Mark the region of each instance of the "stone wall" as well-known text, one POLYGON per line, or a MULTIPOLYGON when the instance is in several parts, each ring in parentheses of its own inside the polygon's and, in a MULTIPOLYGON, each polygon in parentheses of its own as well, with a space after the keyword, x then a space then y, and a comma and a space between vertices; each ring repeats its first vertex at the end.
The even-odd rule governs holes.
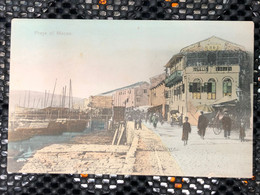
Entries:
POLYGON ((127 145, 131 145, 134 138, 134 130, 135 132, 134 126, 134 122, 127 122, 126 135, 126 143, 127 145))

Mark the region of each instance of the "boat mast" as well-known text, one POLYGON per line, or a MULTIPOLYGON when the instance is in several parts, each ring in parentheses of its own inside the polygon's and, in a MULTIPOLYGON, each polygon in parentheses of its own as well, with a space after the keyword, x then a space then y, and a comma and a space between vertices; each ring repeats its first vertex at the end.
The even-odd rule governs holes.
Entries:
POLYGON ((64 109, 66 106, 66 86, 65 84, 64 95, 64 109))
POLYGON ((46 105, 46 94, 47 96, 46 91, 45 89, 45 93, 43 106, 45 109, 46 105))
POLYGON ((48 90, 46 100, 46 107, 48 107, 48 103, 50 90, 48 90))
POLYGON ((26 92, 25 90, 24 102, 24 109, 26 105, 26 92))
POLYGON ((41 98, 39 98, 37 103, 36 108, 39 108, 39 106, 41 98))
POLYGON ((28 97, 29 95, 28 100, 28 107, 29 109, 30 101, 30 92, 29 90, 29 94, 28 97))
POLYGON ((57 81, 57 80, 56 78, 55 83, 52 96, 51 103, 50 107, 52 107, 54 95, 55 90, 57 81))
POLYGON ((72 83, 70 78, 70 91, 71 103, 71 107, 73 110, 73 100, 72 87, 72 83))
POLYGON ((19 102, 18 107, 20 107, 21 95, 19 97, 19 102))
POLYGON ((69 91, 69 104, 68 117, 70 120, 70 113, 71 109, 70 111, 71 103, 71 80, 70 78, 69 91))
POLYGON ((56 86, 57 80, 57 78, 56 78, 54 87, 51 99, 50 110, 51 108, 49 116, 50 120, 51 119, 53 111, 52 108, 53 100, 56 86))
POLYGON ((32 108, 34 108, 35 104, 35 97, 34 99, 32 108))

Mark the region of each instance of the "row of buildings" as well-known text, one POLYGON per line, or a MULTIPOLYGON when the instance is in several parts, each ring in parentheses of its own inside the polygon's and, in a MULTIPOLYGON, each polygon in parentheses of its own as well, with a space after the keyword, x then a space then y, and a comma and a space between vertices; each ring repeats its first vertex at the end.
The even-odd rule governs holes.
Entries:
MULTIPOLYGON (((199 115, 198 107, 213 107, 217 110, 220 108, 227 108, 233 111, 237 106, 238 101, 243 103, 240 105, 245 105, 246 111, 244 115, 250 116, 250 102, 252 102, 252 78, 249 76, 252 75, 251 58, 244 47, 214 36, 186 47, 180 50, 180 52, 172 56, 168 63, 164 65, 162 73, 150 78, 150 83, 146 82, 140 82, 118 89, 101 94, 102 98, 106 103, 105 107, 120 106, 124 106, 128 109, 144 106, 149 106, 148 112, 154 113, 159 111, 165 119, 170 120, 171 113, 179 113, 190 118, 191 123, 196 123, 199 115)), ((89 108, 91 101, 95 101, 98 97, 93 96, 86 100, 84 108, 89 108)), ((100 103, 95 106, 102 107, 104 103, 100 103)))
POLYGON ((112 108, 112 106, 122 106, 129 110, 139 107, 144 106, 148 106, 149 104, 149 100, 148 96, 150 84, 148 82, 142 81, 143 82, 138 82, 128 86, 106 92, 84 99, 83 102, 80 102, 74 105, 74 108, 76 108, 80 109, 84 111, 89 110, 93 108, 99 109, 104 108, 112 108))

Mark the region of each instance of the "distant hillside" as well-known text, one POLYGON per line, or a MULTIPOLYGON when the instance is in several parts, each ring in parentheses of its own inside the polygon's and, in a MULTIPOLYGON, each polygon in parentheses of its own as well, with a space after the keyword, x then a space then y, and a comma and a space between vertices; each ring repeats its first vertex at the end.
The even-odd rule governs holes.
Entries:
MULTIPOLYGON (((14 106, 18 106, 30 108, 42 108, 51 106, 52 94, 53 93, 46 93, 46 99, 45 97, 45 93, 43 92, 19 90, 15 91, 11 91, 10 93, 10 96, 9 109, 13 110, 16 107, 14 106)), ((57 107, 61 106, 61 95, 54 94, 53 98, 52 107, 57 107)), ((73 98, 73 104, 82 101, 82 98, 74 97, 73 98)), ((65 107, 69 107, 69 98, 70 97, 66 96, 65 101, 65 107)))

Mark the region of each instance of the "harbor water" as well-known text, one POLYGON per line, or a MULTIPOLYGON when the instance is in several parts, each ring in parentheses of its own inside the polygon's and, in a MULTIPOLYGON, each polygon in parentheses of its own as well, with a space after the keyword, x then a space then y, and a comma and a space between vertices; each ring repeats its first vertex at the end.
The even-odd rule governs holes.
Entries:
POLYGON ((97 123, 97 121, 95 121, 91 125, 81 132, 65 132, 60 135, 45 135, 35 136, 29 139, 20 141, 9 142, 8 145, 8 149, 9 157, 14 159, 13 160, 17 162, 21 162, 25 161, 33 155, 36 151, 41 149, 47 146, 54 144, 66 143, 70 143, 70 140, 76 137, 88 134, 89 133, 95 131, 102 130, 105 128, 105 124, 102 122, 97 123))

